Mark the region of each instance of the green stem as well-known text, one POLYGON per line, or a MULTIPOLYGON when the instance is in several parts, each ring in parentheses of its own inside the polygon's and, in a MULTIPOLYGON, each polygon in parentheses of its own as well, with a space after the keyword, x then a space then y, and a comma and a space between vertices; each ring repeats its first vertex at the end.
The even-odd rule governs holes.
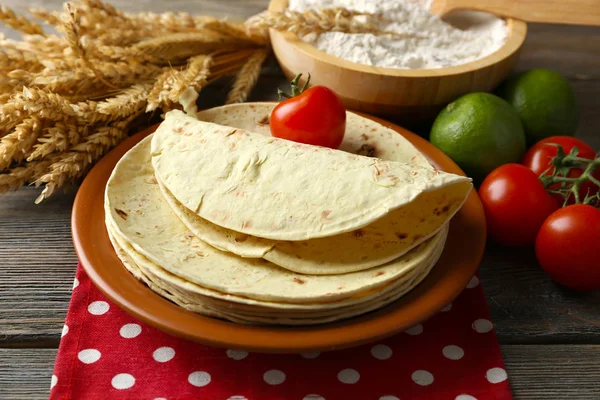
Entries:
MULTIPOLYGON (((582 204, 580 193, 581 188, 585 182, 590 182, 600 187, 600 180, 591 175, 600 167, 600 157, 592 160, 576 156, 578 152, 575 148, 566 156, 561 146, 558 146, 557 154, 553 159, 551 163, 554 168, 552 175, 546 175, 552 168, 550 168, 540 176, 540 180, 550 193, 557 193, 563 195, 565 202, 563 206, 567 205, 568 200, 572 194, 576 204, 582 204), (571 178, 567 176, 573 168, 583 169, 583 173, 578 178, 571 178), (560 189, 547 189, 552 186, 560 183, 560 189)), ((585 198, 582 203, 587 203, 595 198, 586 194, 585 198)))
POLYGON ((284 97, 288 99, 295 97, 303 93, 308 87, 311 77, 310 73, 308 73, 308 78, 305 84, 301 90, 298 85, 298 84, 301 77, 302 73, 296 75, 292 81, 290 82, 291 86, 291 95, 287 94, 280 89, 279 88, 277 92, 278 94, 280 102, 284 97))
POLYGON ((589 175, 588 179, 594 184, 595 184, 595 185, 600 187, 600 180, 599 180, 592 176, 594 175, 589 175))
POLYGON ((549 185, 565 182, 563 183, 575 183, 580 180, 578 179, 580 178, 569 178, 560 176, 556 176, 551 178, 549 185))

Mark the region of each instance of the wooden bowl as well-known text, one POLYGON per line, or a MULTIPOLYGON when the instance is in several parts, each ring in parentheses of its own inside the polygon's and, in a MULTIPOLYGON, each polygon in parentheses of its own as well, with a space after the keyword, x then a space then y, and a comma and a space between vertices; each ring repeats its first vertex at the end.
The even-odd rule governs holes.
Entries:
MULTIPOLYGON (((439 110, 458 97, 469 92, 491 91, 507 76, 516 63, 527 32, 527 23, 514 19, 506 19, 509 33, 506 43, 497 51, 481 59, 457 66, 435 69, 397 69, 369 66, 344 60, 318 50, 291 33, 277 31, 271 28, 270 33, 273 50, 287 78, 291 80, 297 73, 311 73, 311 84, 328 86, 339 95, 347 108, 378 115, 401 118, 403 122, 435 117, 439 110)), ((270 0, 269 11, 280 12, 287 8, 288 0, 270 0)))

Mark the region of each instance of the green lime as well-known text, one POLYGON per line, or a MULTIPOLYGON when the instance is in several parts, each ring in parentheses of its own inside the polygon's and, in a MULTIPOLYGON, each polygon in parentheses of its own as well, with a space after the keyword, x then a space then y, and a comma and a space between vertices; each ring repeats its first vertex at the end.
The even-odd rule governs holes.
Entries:
POLYGON ((517 110, 524 127, 528 142, 532 144, 546 137, 564 135, 571 136, 575 134, 579 120, 579 110, 574 93, 568 81, 557 72, 545 69, 534 69, 509 78, 498 90, 499 96, 505 99, 517 110))
POLYGON ((523 127, 516 111, 503 99, 488 93, 471 93, 461 97, 443 109, 437 117, 432 128, 430 138, 431 142, 454 160, 465 172, 477 182, 481 182, 492 170, 501 165, 520 161, 526 150, 526 142, 523 127))

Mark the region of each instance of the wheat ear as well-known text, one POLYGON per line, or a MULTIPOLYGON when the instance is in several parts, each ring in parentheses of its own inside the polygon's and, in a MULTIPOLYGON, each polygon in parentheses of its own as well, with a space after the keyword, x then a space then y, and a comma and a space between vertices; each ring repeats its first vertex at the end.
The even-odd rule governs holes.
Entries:
POLYGON ((234 83, 227 99, 226 104, 240 103, 246 101, 250 93, 256 84, 260 75, 262 65, 268 56, 269 50, 267 49, 261 49, 254 52, 240 70, 237 75, 234 83))
POLYGON ((47 168, 51 165, 51 161, 36 161, 25 164, 25 165, 16 167, 3 174, 0 174, 0 193, 5 193, 10 190, 18 190, 26 184, 33 181, 42 175, 47 168))
POLYGON ((17 14, 12 10, 5 6, 0 6, 0 22, 2 22, 14 29, 27 34, 40 35, 46 35, 40 25, 34 22, 30 21, 25 17, 21 15, 17 14))

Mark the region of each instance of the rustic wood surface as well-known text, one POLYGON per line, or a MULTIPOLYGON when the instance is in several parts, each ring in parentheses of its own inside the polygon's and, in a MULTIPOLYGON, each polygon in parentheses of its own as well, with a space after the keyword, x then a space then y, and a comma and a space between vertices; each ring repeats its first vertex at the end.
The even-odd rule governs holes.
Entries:
MULTIPOLYGON (((51 373, 69 300, 77 260, 70 237, 70 214, 75 188, 56 196, 38 206, 32 204, 40 190, 28 188, 0 197, 0 399, 47 399, 51 373)), ((508 250, 490 243, 480 270, 482 281, 504 356, 515 399, 600 399, 600 293, 590 294, 575 293, 561 288, 551 282, 538 267, 532 250, 508 250)), ((582 111, 579 136, 600 150, 600 29, 551 25, 530 25, 528 37, 518 66, 519 70, 537 67, 553 68, 566 75, 574 86, 582 111)), ((145 2, 118 1, 111 2, 126 11, 146 10, 151 11, 173 10, 241 18, 262 11, 266 6, 267 0, 168 0, 145 2)), ((273 99, 274 88, 285 83, 273 60, 266 69, 252 100, 273 99)), ((205 106, 216 105, 225 98, 226 89, 217 87, 204 94, 205 106)), ((62 0, 39 0, 26 3, 32 6, 60 8, 62 0)), ((2 4, 17 8, 25 4, 20 0, 0 0, 2 4)))

